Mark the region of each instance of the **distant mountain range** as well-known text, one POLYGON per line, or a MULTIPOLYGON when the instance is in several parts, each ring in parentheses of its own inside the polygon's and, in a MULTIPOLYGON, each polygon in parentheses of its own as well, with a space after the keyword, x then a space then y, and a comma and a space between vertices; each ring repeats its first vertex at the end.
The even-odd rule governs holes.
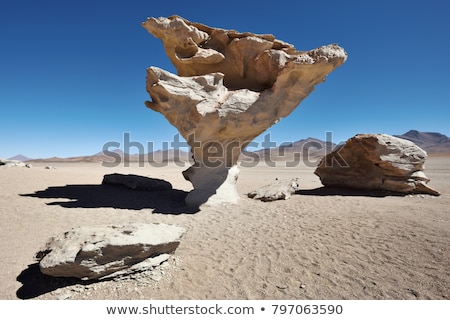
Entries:
POLYGON ((336 143, 327 142, 314 138, 309 137, 309 138, 300 140, 292 143, 281 145, 277 147, 269 148, 253 151, 244 151, 241 156, 241 160, 249 160, 257 158, 262 159, 267 159, 270 155, 270 160, 277 161, 294 161, 301 156, 302 158, 306 157, 311 160, 321 158, 331 151, 336 147, 336 143))
POLYGON ((82 156, 63 158, 56 157, 41 159, 30 159, 29 162, 113 162, 117 161, 130 162, 137 162, 141 161, 159 163, 159 162, 176 161, 186 162, 189 161, 190 157, 189 153, 185 151, 172 149, 166 150, 160 150, 144 154, 128 154, 119 149, 103 151, 90 156, 82 156))
MULTIPOLYGON (((90 156, 83 156, 63 158, 56 157, 41 159, 31 159, 21 154, 9 158, 9 160, 15 160, 35 162, 112 162, 119 160, 129 162, 137 162, 142 160, 148 162, 156 162, 177 161, 186 162, 191 161, 191 157, 190 153, 182 150, 160 150, 145 154, 127 154, 119 149, 104 152, 100 152, 90 156)), ((270 160, 291 160, 301 155, 305 156, 307 153, 308 159, 318 159, 330 152, 336 147, 336 144, 318 139, 312 137, 276 147, 252 151, 244 151, 240 158, 242 160, 247 161, 257 158, 264 159, 270 155, 270 160)), ((403 134, 394 136, 412 141, 427 152, 429 155, 438 154, 450 154, 450 138, 440 133, 428 132, 420 132, 416 130, 411 130, 403 134)))
POLYGON ((444 135, 439 133, 429 132, 420 132, 415 130, 411 130, 406 133, 402 135, 394 135, 397 137, 412 141, 421 148, 425 150, 429 154, 441 154, 445 153, 450 154, 450 138, 444 135))
POLYGON ((9 160, 13 160, 24 161, 32 160, 32 159, 25 156, 21 154, 19 154, 13 157, 7 159, 9 160))

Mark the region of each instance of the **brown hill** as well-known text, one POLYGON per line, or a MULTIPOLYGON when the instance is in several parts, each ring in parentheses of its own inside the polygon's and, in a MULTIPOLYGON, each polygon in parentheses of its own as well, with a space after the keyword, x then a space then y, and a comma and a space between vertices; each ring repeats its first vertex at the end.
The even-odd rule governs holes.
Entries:
POLYGON ((8 160, 12 160, 25 161, 31 160, 32 159, 24 155, 20 154, 17 155, 13 157, 8 158, 8 160))
MULTIPOLYGON (((252 162, 264 160, 269 161, 283 161, 296 163, 299 160, 305 161, 306 160, 315 161, 322 158, 326 154, 332 151, 336 146, 336 144, 311 137, 306 139, 302 139, 292 143, 286 144, 272 148, 262 149, 254 151, 244 151, 239 160, 246 162, 252 162)), ((192 161, 190 153, 182 150, 160 150, 146 154, 128 154, 118 149, 104 152, 102 151, 90 156, 82 156, 63 158, 55 157, 43 159, 32 159, 27 158, 27 162, 113 162, 115 161, 156 163, 176 161, 185 162, 192 161)), ((416 130, 411 130, 403 134, 394 136, 412 141, 431 155, 450 154, 450 138, 443 134, 432 132, 420 132, 416 130)), ((10 159, 22 157, 19 155, 10 159)))
POLYGON ((114 150, 109 150, 100 152, 90 156, 82 156, 62 158, 56 157, 41 159, 34 159, 29 161, 34 162, 74 162, 142 162, 155 163, 176 161, 187 162, 190 158, 189 153, 181 150, 176 150, 172 149, 168 150, 160 150, 146 154, 131 154, 125 153, 119 149, 114 150))
POLYGON ((450 138, 440 133, 432 132, 422 132, 415 130, 411 130, 401 135, 396 135, 396 137, 402 138, 413 142, 421 148, 425 150, 429 154, 450 154, 450 138))
POLYGON ((322 158, 326 154, 332 151, 336 146, 336 144, 330 142, 326 142, 315 138, 311 138, 304 139, 291 143, 272 148, 268 148, 255 151, 244 151, 241 157, 241 161, 255 161, 259 160, 268 161, 283 161, 295 164, 299 161, 315 161, 322 158))

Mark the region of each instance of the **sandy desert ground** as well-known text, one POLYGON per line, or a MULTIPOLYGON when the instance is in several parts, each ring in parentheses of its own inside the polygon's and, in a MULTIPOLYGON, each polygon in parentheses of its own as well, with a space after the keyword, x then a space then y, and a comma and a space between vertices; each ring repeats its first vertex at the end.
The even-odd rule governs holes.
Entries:
POLYGON ((431 157, 427 160, 425 173, 431 179, 430 186, 442 192, 440 198, 427 195, 398 196, 321 189, 320 180, 313 173, 314 169, 303 165, 287 169, 281 164, 274 168, 263 165, 242 169, 237 186, 243 197, 239 204, 204 208, 198 213, 187 213, 182 199, 192 186, 180 174, 184 168, 173 165, 162 168, 136 166, 107 168, 95 163, 52 164, 57 169, 45 169, 46 164, 33 164, 32 168, 0 168, 0 218, 2 229, 0 236, 0 299, 450 299, 450 157, 431 157), (154 276, 88 283, 50 278, 40 274, 33 256, 51 237, 78 226, 105 224, 123 224, 129 222, 165 223, 183 226, 187 231, 174 255, 154 276), (164 179, 172 183, 174 190, 169 192, 146 192, 101 185, 103 175, 114 172, 135 174, 164 179), (300 178, 302 191, 288 200, 266 203, 246 198, 245 193, 279 179, 295 178, 300 178))

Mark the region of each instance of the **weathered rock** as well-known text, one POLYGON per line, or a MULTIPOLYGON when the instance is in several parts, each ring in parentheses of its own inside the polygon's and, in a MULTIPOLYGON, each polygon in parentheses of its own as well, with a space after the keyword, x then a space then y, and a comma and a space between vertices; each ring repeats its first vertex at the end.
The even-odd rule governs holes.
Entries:
POLYGON ((112 273, 100 278, 100 280, 109 279, 121 279, 130 275, 134 276, 141 273, 151 271, 155 268, 159 266, 166 261, 172 256, 166 253, 167 254, 161 254, 154 257, 150 257, 136 264, 132 265, 128 268, 112 273))
POLYGON ((164 180, 146 177, 130 174, 127 175, 123 174, 114 173, 105 175, 103 179, 102 184, 109 184, 122 185, 131 189, 135 190, 158 191, 172 190, 172 185, 168 182, 164 180))
POLYGON ((440 194, 426 185, 429 181, 423 172, 425 160, 427 156, 426 152, 410 141, 384 134, 359 134, 349 140, 342 146, 324 157, 316 169, 315 174, 319 176, 324 186, 345 187, 366 190, 386 190, 401 193, 427 193, 435 195, 440 194))
POLYGON ((158 256, 173 253, 178 246, 185 229, 175 226, 163 224, 153 224, 135 223, 122 226, 94 226, 75 228, 57 237, 50 239, 45 248, 36 254, 42 273, 57 277, 73 277, 85 280, 92 279, 98 279, 129 268, 149 258, 156 258, 156 263, 161 262, 158 256))
POLYGON ((299 190, 299 184, 298 179, 293 179, 289 181, 278 181, 275 183, 267 185, 258 189, 247 194, 247 197, 266 202, 278 200, 285 200, 290 198, 292 194, 299 190))
POLYGON ((259 35, 207 27, 197 23, 193 23, 176 16, 168 18, 150 18, 142 24, 150 33, 162 40, 167 54, 177 69, 179 76, 154 67, 147 68, 147 90, 152 100, 146 103, 147 107, 164 115, 170 123, 176 127, 192 148, 195 164, 183 173, 184 177, 193 183, 194 188, 185 200, 188 205, 197 207, 204 203, 236 202, 239 198, 235 188, 238 171, 236 166, 239 155, 246 145, 281 118, 289 115, 307 95, 314 90, 315 85, 323 82, 327 75, 345 61, 347 56, 344 50, 336 45, 330 45, 306 52, 297 51, 292 45, 276 39, 271 35, 259 35))
POLYGON ((0 157, 0 166, 11 167, 25 167, 26 165, 25 163, 19 160, 15 160, 1 159, 0 157))

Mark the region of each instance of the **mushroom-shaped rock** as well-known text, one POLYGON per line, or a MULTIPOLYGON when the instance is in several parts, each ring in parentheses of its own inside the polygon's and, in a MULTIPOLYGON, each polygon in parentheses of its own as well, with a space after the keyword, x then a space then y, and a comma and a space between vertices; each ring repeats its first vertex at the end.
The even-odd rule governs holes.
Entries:
POLYGON ((226 202, 236 202, 239 198, 235 185, 238 173, 237 162, 241 151, 255 138, 280 119, 289 115, 307 95, 314 90, 314 86, 324 81, 327 75, 346 60, 347 55, 343 49, 336 45, 330 45, 306 52, 297 51, 293 46, 277 39, 271 35, 259 35, 208 27, 198 23, 192 23, 178 16, 167 18, 150 18, 142 24, 150 33, 162 40, 166 53, 176 67, 178 75, 153 67, 147 69, 147 90, 152 100, 146 104, 150 109, 162 113, 171 124, 175 126, 191 147, 195 164, 183 173, 184 177, 193 183, 194 188, 186 199, 187 205, 197 207, 205 203, 210 204, 226 202))

